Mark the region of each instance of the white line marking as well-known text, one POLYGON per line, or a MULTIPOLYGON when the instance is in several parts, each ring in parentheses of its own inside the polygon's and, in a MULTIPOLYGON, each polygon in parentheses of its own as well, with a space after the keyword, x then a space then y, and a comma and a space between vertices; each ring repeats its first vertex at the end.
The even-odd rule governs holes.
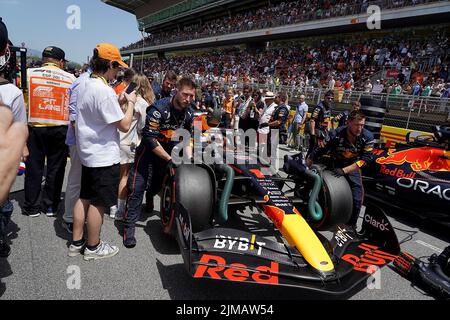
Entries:
POLYGON ((444 250, 437 247, 420 240, 416 240, 415 242, 419 244, 429 248, 439 253, 440 253, 444 250))

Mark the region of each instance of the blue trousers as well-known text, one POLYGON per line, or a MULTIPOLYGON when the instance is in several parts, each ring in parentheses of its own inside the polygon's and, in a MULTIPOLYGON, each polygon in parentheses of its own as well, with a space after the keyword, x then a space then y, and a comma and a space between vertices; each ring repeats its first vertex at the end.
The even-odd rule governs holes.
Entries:
POLYGON ((364 191, 361 174, 360 170, 347 174, 346 177, 352 191, 353 203, 353 210, 352 215, 348 224, 351 225, 356 225, 362 205, 364 197, 364 191))
POLYGON ((143 200, 144 192, 150 193, 151 197, 157 194, 161 190, 164 177, 166 172, 167 164, 164 160, 157 156, 147 147, 142 142, 136 150, 135 157, 135 161, 131 168, 130 174, 128 179, 127 188, 128 194, 124 218, 125 228, 134 227, 140 216, 141 207, 143 200))
POLYGON ((0 237, 6 235, 6 228, 10 220, 13 210, 13 206, 12 202, 8 199, 0 206, 0 237))

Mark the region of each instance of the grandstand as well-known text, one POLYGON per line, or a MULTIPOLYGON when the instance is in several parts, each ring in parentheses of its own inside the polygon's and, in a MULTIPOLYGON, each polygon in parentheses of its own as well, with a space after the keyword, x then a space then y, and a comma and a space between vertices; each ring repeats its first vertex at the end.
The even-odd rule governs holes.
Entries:
POLYGON ((369 5, 377 5, 382 9, 381 24, 383 29, 401 26, 416 26, 449 21, 450 13, 450 5, 448 1, 425 0, 332 1, 334 0, 312 1, 298 0, 276 1, 236 1, 228 0, 214 1, 206 0, 168 1, 162 9, 163 4, 153 1, 136 1, 104 0, 108 4, 123 8, 127 4, 127 10, 136 14, 140 30, 147 33, 145 40, 131 45, 124 49, 123 54, 157 52, 161 53, 192 48, 208 47, 246 43, 252 46, 263 47, 266 41, 295 38, 302 36, 313 35, 334 34, 343 32, 368 31, 366 22, 369 16, 367 9, 369 5))

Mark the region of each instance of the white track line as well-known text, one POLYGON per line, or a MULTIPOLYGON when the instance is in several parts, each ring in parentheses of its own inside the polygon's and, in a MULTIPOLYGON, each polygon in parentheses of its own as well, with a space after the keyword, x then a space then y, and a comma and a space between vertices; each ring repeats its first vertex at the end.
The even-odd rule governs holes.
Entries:
POLYGON ((416 240, 415 242, 421 245, 429 248, 439 253, 440 253, 444 250, 437 247, 420 240, 416 240))

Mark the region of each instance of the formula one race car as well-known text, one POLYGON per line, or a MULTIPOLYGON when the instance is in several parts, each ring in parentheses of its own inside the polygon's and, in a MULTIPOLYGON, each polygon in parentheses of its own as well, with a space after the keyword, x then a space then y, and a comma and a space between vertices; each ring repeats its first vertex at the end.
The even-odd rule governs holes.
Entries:
POLYGON ((352 211, 352 200, 350 188, 345 178, 338 177, 318 166, 313 170, 308 170, 284 177, 261 158, 235 153, 234 164, 186 164, 170 169, 163 186, 160 215, 165 232, 174 235, 178 242, 187 271, 195 278, 206 278, 230 281, 289 286, 335 295, 348 295, 360 289, 366 282, 371 273, 394 260, 400 249, 395 233, 384 213, 376 207, 368 206, 365 212, 361 231, 357 232, 346 225, 352 211), (252 217, 262 218, 268 225, 264 228, 246 228, 244 222, 250 219, 238 213, 248 207, 259 209, 257 215, 253 212, 252 217), (332 237, 328 239, 318 229, 332 230, 332 237))
POLYGON ((407 136, 407 142, 398 144, 392 149, 374 149, 375 160, 372 167, 365 175, 365 182, 366 196, 390 206, 402 209, 450 227, 450 153, 449 149, 450 131, 450 126, 436 126, 434 130, 434 135, 418 136, 414 140, 407 136))

